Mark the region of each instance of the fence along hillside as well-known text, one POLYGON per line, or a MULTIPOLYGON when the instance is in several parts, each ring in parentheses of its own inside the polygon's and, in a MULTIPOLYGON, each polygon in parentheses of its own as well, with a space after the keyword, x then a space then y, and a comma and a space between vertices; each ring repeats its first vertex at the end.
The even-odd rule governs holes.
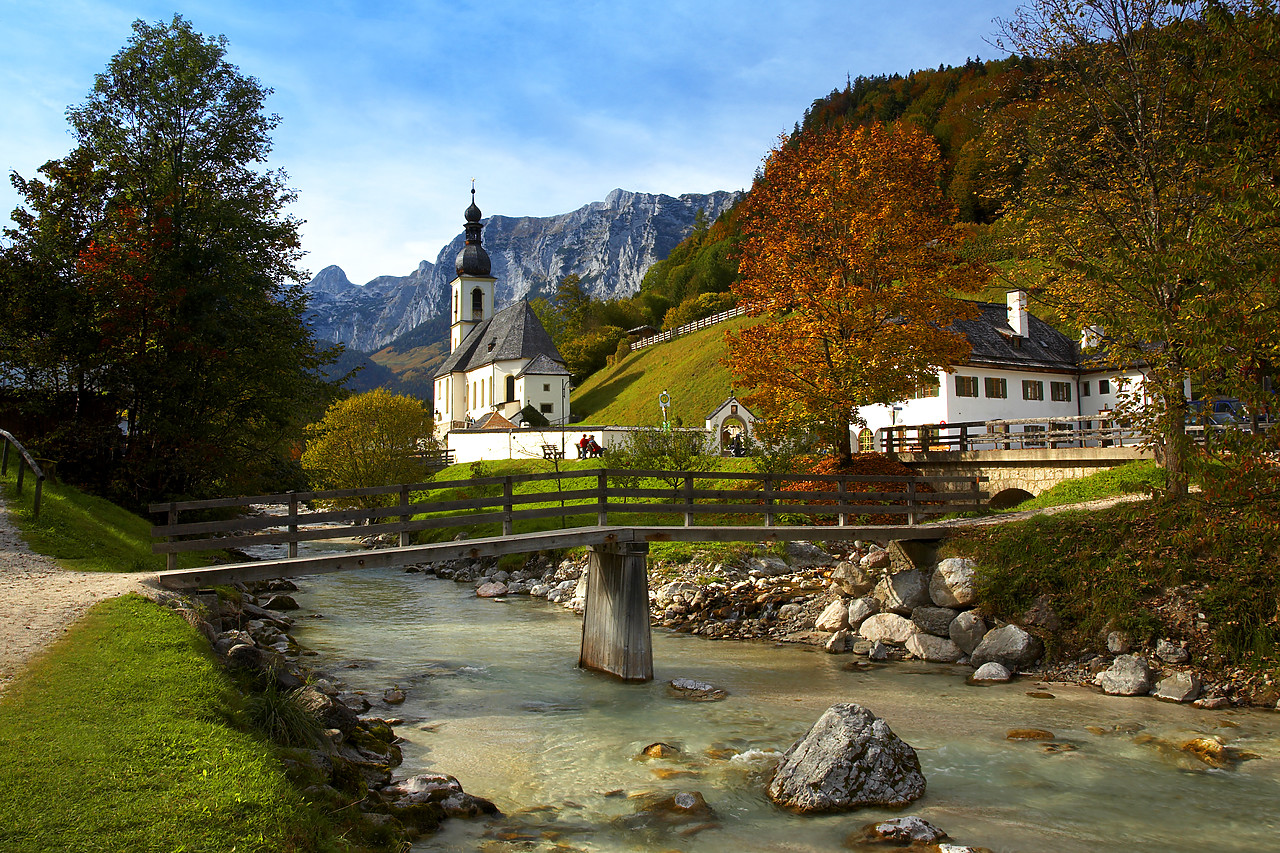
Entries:
POLYGON ((655 344, 666 342, 702 329, 733 319, 746 313, 745 309, 739 306, 728 310, 681 326, 675 329, 646 338, 641 339, 631 344, 631 351, 636 351, 655 344))

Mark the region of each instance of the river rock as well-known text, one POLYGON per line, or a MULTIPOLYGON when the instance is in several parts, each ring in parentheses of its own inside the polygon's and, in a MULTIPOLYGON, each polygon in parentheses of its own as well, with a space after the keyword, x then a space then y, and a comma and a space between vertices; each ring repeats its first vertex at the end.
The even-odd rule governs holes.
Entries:
POLYGON ((870 616, 859 626, 859 635, 872 642, 887 642, 899 644, 905 643, 911 637, 921 632, 919 627, 911 621, 895 613, 881 613, 870 616))
POLYGON ((950 624, 948 630, 948 637, 966 654, 972 654, 987 632, 987 625, 980 615, 971 609, 960 613, 950 624))
POLYGON ((831 706, 806 734, 785 753, 766 792, 770 799, 781 806, 800 813, 846 810, 872 805, 898 807, 908 804, 924 794, 926 785, 915 751, 893 733, 887 724, 868 710, 851 702, 831 706))
POLYGON ((907 639, 905 643, 906 649, 916 657, 929 662, 948 663, 953 663, 959 660, 964 654, 956 644, 949 639, 926 633, 919 633, 907 639))
POLYGON ((940 637, 949 637, 949 626, 959 613, 951 608, 923 606, 914 608, 910 615, 911 620, 925 632, 940 637))
POLYGON ((872 547, 870 551, 859 560, 859 564, 863 569, 878 570, 882 570, 888 568, 891 564, 891 559, 887 550, 877 547, 872 547))
POLYGON ((793 566, 808 568, 833 565, 836 561, 829 553, 820 547, 808 541, 798 540, 787 542, 784 546, 787 557, 793 566))
POLYGON ((664 585, 658 589, 656 598, 659 604, 665 606, 677 601, 679 596, 686 600, 691 600, 702 588, 696 583, 685 581, 674 581, 664 585))
POLYGON ((1201 680, 1194 672, 1179 672, 1172 674, 1160 680, 1150 694, 1161 700, 1183 703, 1192 702, 1198 698, 1202 688, 1201 680))
POLYGON ((929 593, 933 603, 940 607, 955 608, 962 608, 973 604, 977 595, 974 587, 975 561, 965 558, 954 557, 941 560, 930 575, 929 582, 929 593))
POLYGON ((299 704, 317 718, 323 727, 340 731, 344 737, 350 735, 360 723, 357 713, 335 697, 327 695, 311 684, 298 689, 295 695, 299 704))
POLYGON ((1128 636, 1124 632, 1116 631, 1112 631, 1107 634, 1106 641, 1107 649, 1109 653, 1114 655, 1127 654, 1131 649, 1131 642, 1128 636))
POLYGON ((878 601, 882 610, 894 612, 904 616, 909 615, 915 607, 929 605, 930 601, 923 573, 915 570, 907 570, 888 575, 879 581, 874 590, 873 595, 878 601))
POLYGON ((1139 656, 1129 655, 1118 655, 1111 667, 1097 674, 1094 681, 1107 695, 1122 695, 1129 696, 1146 694, 1151 688, 1151 672, 1147 661, 1139 656))
POLYGON ((852 835, 846 845, 852 847, 857 844, 880 843, 888 843, 894 846, 905 846, 919 844, 935 844, 948 838, 947 833, 917 816, 899 817, 865 825, 859 832, 852 835))
POLYGON ((814 628, 819 631, 836 632, 848 628, 848 605, 841 599, 832 602, 824 609, 815 622, 814 628))
POLYGON ((262 604, 263 609, 278 611, 290 611, 299 609, 299 606, 294 598, 286 594, 274 594, 267 598, 262 604))
POLYGON ((1180 664, 1185 663, 1189 660, 1189 655, 1185 647, 1167 639, 1162 639, 1157 642, 1156 653, 1157 657, 1164 662, 1172 664, 1180 664))
POLYGON ((1043 645, 1041 641, 1018 626, 1010 624, 999 628, 988 631, 971 654, 971 662, 976 668, 991 660, 1000 663, 1011 671, 1034 663, 1043 653, 1043 645))
POLYGON ((831 582, 842 594, 850 596, 864 596, 873 589, 880 574, 852 561, 845 561, 838 564, 831 574, 831 582))
POLYGON ((889 651, 889 647, 882 641, 876 639, 871 645, 867 652, 867 656, 870 661, 886 661, 890 658, 889 651))
POLYGON ((680 754, 680 749, 670 744, 662 742, 654 742, 645 747, 642 751, 641 755, 646 758, 670 758, 680 754))
POLYGON ((833 633, 824 646, 824 650, 829 653, 834 654, 842 653, 848 650, 850 633, 847 629, 842 629, 833 633))
POLYGON ((495 581, 481 584, 476 591, 476 596, 482 598, 491 598, 501 596, 507 594, 508 590, 507 584, 495 581))
POLYGON ((1009 682, 1013 676, 1010 670, 1000 663, 994 661, 990 661, 979 666, 969 680, 973 682, 1009 682))
POLYGON ((879 612, 879 604, 875 598, 868 596, 864 596, 849 603, 847 621, 849 628, 856 631, 865 619, 879 612))
POLYGON ((678 678, 668 682, 668 693, 674 697, 692 701, 718 701, 727 697, 728 692, 709 683, 685 678, 678 678))
POLYGON ((383 696, 383 702, 388 705, 397 705, 402 704, 406 700, 406 696, 404 692, 398 688, 391 688, 384 691, 383 696))
POLYGON ((750 558, 747 562, 748 573, 755 577, 776 577, 790 573, 791 569, 783 559, 769 555, 750 558))

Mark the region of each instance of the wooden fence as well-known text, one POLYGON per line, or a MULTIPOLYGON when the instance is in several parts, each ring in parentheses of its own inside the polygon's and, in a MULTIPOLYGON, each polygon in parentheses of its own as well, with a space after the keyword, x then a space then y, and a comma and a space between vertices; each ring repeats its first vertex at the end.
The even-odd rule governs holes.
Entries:
POLYGON ((1146 434, 1113 416, 1089 415, 1068 417, 964 422, 945 424, 904 425, 880 428, 880 436, 882 452, 957 451, 1065 448, 1093 446, 1102 447, 1137 446, 1146 440, 1146 434))
POLYGON ((632 352, 652 345, 672 340, 681 336, 718 324, 745 314, 745 309, 741 307, 736 307, 726 311, 704 318, 663 333, 636 341, 629 346, 632 352))
POLYGON ((912 526, 933 515, 981 509, 987 496, 981 489, 982 477, 861 476, 622 470, 604 468, 399 485, 373 488, 287 493, 223 499, 152 504, 151 513, 167 513, 166 523, 153 527, 154 552, 168 555, 168 570, 176 569, 176 555, 181 552, 286 543, 290 557, 297 557, 297 543, 355 536, 394 535, 405 548, 412 532, 484 524, 499 525, 503 536, 516 536, 518 522, 557 519, 583 529, 628 523, 620 515, 652 515, 657 525, 693 527, 696 517, 709 522, 707 530, 751 520, 759 531, 802 517, 805 523, 850 526, 870 517, 901 516, 912 526), (180 513, 243 510, 262 505, 285 507, 284 514, 180 522, 180 513), (323 504, 354 500, 385 505, 326 510, 323 504), (642 478, 668 481, 667 487, 640 486, 642 478), (517 486, 534 483, 546 485, 537 491, 517 493, 517 486), (741 481, 742 488, 727 488, 705 481, 741 481))
POLYGON ((7 476, 11 446, 16 450, 18 461, 16 485, 17 495, 21 495, 24 485, 24 473, 29 469, 35 478, 33 511, 32 519, 38 518, 41 505, 43 486, 46 476, 41 467, 36 460, 14 436, 5 430, 0 429, 0 438, 3 442, 3 448, 0 452, 0 476, 7 476))

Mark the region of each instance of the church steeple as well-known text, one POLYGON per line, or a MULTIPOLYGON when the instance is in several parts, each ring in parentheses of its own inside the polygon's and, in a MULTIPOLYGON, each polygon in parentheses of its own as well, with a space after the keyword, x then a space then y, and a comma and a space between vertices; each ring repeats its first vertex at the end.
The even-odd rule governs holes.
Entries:
POLYGON ((471 188, 472 200, 464 215, 466 220, 465 228, 466 240, 465 246, 456 259, 456 271, 459 276, 489 276, 491 272, 491 261, 481 243, 482 214, 475 202, 475 186, 471 188))

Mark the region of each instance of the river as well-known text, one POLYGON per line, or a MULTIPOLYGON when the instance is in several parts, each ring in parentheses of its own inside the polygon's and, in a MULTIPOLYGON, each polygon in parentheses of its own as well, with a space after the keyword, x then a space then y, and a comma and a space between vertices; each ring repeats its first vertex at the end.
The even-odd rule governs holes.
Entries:
POLYGON ((946 830, 958 842, 1003 851, 1256 851, 1280 848, 1280 713, 1254 710, 1203 711, 1142 698, 1106 697, 1083 688, 1051 685, 1049 699, 1029 680, 982 688, 964 684, 966 668, 904 663, 858 671, 853 655, 830 656, 816 649, 722 641, 654 630, 655 682, 635 686, 576 669, 581 620, 563 608, 525 597, 478 600, 469 586, 390 569, 304 577, 295 637, 318 654, 310 661, 376 701, 372 713, 403 718, 404 775, 428 771, 454 774, 468 792, 492 799, 508 817, 500 822, 451 820, 438 835, 418 841, 413 850, 718 851, 838 851, 849 832, 882 817, 914 813, 946 830), (761 793, 772 764, 759 753, 788 748, 832 703, 857 702, 873 711, 918 752, 928 785, 926 796, 901 813, 872 809, 829 816, 794 816, 771 805, 761 793), (663 827, 634 817, 642 794, 700 791, 717 816, 713 826, 663 827), (1259 757, 1230 770, 1212 770, 1174 747, 1195 736, 1216 736, 1259 757), (707 681, 730 692, 723 702, 694 703, 668 696, 666 682, 679 676, 707 681), (1005 738, 1010 728, 1045 728, 1056 735, 1053 745, 1005 738), (682 749, 674 759, 639 760, 643 747, 658 740, 682 749), (404 705, 388 709, 376 700, 393 684, 408 693, 404 705))

